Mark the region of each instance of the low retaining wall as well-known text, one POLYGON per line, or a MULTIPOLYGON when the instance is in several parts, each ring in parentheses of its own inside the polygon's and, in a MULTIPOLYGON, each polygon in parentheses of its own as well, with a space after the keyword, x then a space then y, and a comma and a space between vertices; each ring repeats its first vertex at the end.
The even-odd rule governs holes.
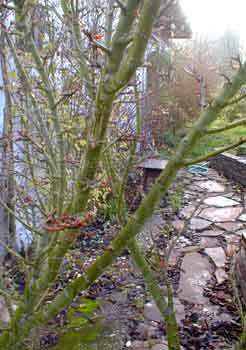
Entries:
POLYGON ((222 153, 210 161, 210 167, 216 170, 219 174, 223 175, 229 179, 244 186, 246 186, 246 158, 244 157, 235 156, 235 155, 228 153, 222 153))

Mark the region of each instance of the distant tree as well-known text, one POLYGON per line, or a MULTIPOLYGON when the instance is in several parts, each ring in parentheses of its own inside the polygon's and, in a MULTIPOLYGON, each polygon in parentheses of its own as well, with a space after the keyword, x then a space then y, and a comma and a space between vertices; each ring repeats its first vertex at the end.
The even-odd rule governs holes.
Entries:
POLYGON ((174 99, 178 107, 182 109, 187 119, 191 119, 197 117, 201 109, 204 108, 213 97, 221 81, 221 78, 218 74, 218 69, 217 58, 214 54, 213 47, 213 43, 206 39, 197 37, 185 45, 173 47, 173 78, 170 85, 170 94, 174 99))
MULTIPOLYGON (((11 80, 8 75, 8 67, 10 64, 10 60, 6 44, 3 33, 0 33, 0 75, 2 82, 1 91, 2 89, 2 111, 0 111, 1 122, 1 130, 0 141, 1 145, 0 150, 0 168, 1 172, 0 185, 0 197, 2 201, 4 201, 9 209, 14 213, 14 194, 15 190, 14 179, 14 153, 12 136, 13 134, 13 110, 11 92, 11 80)), ((16 247, 15 226, 15 218, 10 212, 1 206, 0 209, 0 239, 3 243, 0 247, 0 260, 2 260, 7 253, 4 245, 14 248, 16 247)), ((0 20, 4 23, 7 17, 7 11, 3 11, 0 15, 0 20)))
POLYGON ((167 90, 172 79, 173 71, 172 55, 173 56, 172 48, 176 39, 187 39, 191 37, 191 30, 188 24, 179 2, 175 0, 170 6, 166 8, 164 13, 161 12, 153 32, 151 43, 146 55, 146 73, 145 77, 146 81, 146 89, 144 90, 145 98, 143 95, 142 106, 143 128, 145 135, 144 141, 147 148, 153 143, 158 147, 163 144, 163 135, 169 124, 169 119, 168 114, 170 101, 173 97, 169 96, 166 100, 163 91, 167 90))
POLYGON ((240 57, 241 53, 241 42, 239 33, 236 31, 228 28, 214 43, 214 54, 216 55, 220 72, 220 73, 225 75, 229 77, 234 74, 234 70, 233 66, 236 64, 236 60, 240 57))

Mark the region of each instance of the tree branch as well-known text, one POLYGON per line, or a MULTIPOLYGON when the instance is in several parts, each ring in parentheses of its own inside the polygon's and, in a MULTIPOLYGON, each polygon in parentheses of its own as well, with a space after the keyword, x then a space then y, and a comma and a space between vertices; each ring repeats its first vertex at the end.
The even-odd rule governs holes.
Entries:
POLYGON ((230 106, 238 103, 244 99, 246 98, 246 94, 244 94, 239 97, 235 99, 234 100, 227 103, 226 106, 230 106))
POLYGON ((204 161, 210 160, 211 158, 215 157, 220 154, 227 151, 235 148, 245 143, 246 143, 246 138, 241 138, 240 140, 228 146, 227 146, 220 148, 219 149, 204 156, 197 158, 193 160, 188 160, 183 162, 183 166, 187 166, 192 165, 203 162, 204 161))
POLYGON ((36 100, 32 93, 32 86, 27 74, 18 56, 14 45, 11 40, 9 35, 6 30, 4 30, 4 34, 8 43, 10 49, 13 56, 16 67, 25 88, 27 92, 30 97, 32 105, 37 116, 38 122, 48 149, 49 153, 49 164, 52 172, 55 173, 56 171, 56 157, 53 150, 46 126, 45 125, 36 100))
POLYGON ((61 125, 59 117, 57 111, 56 103, 52 88, 49 79, 48 75, 44 67, 41 59, 39 53, 38 49, 34 41, 32 36, 31 31, 27 26, 25 18, 23 24, 24 31, 26 35, 29 40, 30 50, 45 89, 44 90, 47 97, 48 103, 52 117, 52 118, 58 141, 59 149, 59 159, 58 163, 59 175, 59 186, 56 207, 60 216, 63 211, 66 182, 65 159, 65 147, 61 125))
POLYGON ((206 136, 207 135, 211 135, 226 131, 237 127, 240 126, 246 126, 246 119, 241 119, 233 123, 231 123, 220 128, 212 129, 205 131, 206 136))
POLYGON ((42 237, 44 234, 28 224, 18 216, 16 215, 14 211, 12 211, 0 198, 0 204, 13 216, 14 216, 17 221, 18 221, 30 232, 37 234, 37 235, 42 237))
POLYGON ((151 35, 152 30, 157 14, 159 10, 161 1, 159 0, 153 1, 149 1, 145 0, 141 12, 137 28, 136 33, 133 38, 132 42, 127 55, 123 59, 122 63, 119 70, 116 75, 111 85, 113 90, 116 91, 122 89, 132 77, 136 69, 141 63, 142 58, 148 42, 148 40, 151 35))
MULTIPOLYGON (((15 335, 15 346, 19 345, 21 340, 28 336, 34 324, 36 325, 43 324, 53 317, 61 310, 71 303, 76 296, 91 285, 112 263, 122 252, 130 240, 132 239, 139 233, 147 219, 152 215, 155 208, 174 180, 180 168, 184 165, 183 161, 201 138, 204 130, 215 120, 224 107, 225 103, 235 96, 241 87, 246 81, 246 62, 239 70, 233 79, 231 84, 227 84, 213 103, 202 112, 200 117, 188 134, 180 143, 175 153, 170 160, 158 179, 133 216, 128 221, 101 256, 99 256, 93 264, 87 268, 83 275, 77 278, 73 281, 55 298, 51 304, 47 305, 44 309, 39 311, 35 314, 26 318, 23 314, 21 331, 15 335)), ((6 349, 11 339, 11 332, 5 331, 0 337, 0 345, 6 349)))
POLYGON ((67 19, 68 25, 71 29, 72 34, 72 38, 74 42, 78 61, 79 65, 79 71, 82 81, 85 81, 85 85, 90 96, 92 97, 94 96, 93 87, 91 76, 82 50, 82 40, 80 26, 77 18, 75 13, 73 13, 71 8, 69 8, 68 3, 67 1, 63 0, 60 1, 64 15, 68 18, 67 19))
POLYGON ((83 32, 89 39, 93 46, 96 46, 94 47, 98 48, 104 52, 108 55, 110 56, 112 53, 112 51, 106 46, 100 43, 96 40, 94 39, 92 34, 88 31, 87 30, 83 30, 83 32))
POLYGON ((120 9, 125 13, 126 13, 126 7, 122 1, 120 0, 115 0, 115 1, 120 9))
POLYGON ((168 304, 166 301, 167 296, 159 286, 158 282, 154 276, 152 271, 148 264, 135 239, 129 241, 128 246, 130 248, 132 257, 133 257, 134 261, 141 272, 143 276, 150 293, 154 299, 155 302, 163 318, 164 323, 167 329, 167 334, 169 349, 174 350, 180 350, 180 344, 178 334, 177 323, 174 310, 169 307, 170 301, 168 304))

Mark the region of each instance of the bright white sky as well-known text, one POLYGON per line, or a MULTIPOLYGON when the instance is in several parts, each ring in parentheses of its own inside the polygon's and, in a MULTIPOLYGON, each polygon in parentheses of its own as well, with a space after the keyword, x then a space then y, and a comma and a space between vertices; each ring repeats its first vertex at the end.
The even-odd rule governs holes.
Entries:
POLYGON ((221 34, 224 30, 229 28, 235 30, 239 31, 241 39, 244 44, 246 43, 246 0, 232 0, 234 1, 226 0, 180 0, 183 9, 191 26, 191 28, 194 34, 196 33, 221 34))

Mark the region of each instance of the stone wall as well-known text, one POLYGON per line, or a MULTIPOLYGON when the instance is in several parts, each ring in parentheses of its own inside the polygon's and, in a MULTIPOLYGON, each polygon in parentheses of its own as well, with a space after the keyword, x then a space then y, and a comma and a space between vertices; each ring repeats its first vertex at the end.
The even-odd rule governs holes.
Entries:
POLYGON ((229 153, 223 153, 218 156, 214 158, 210 161, 210 167, 216 170, 219 174, 223 175, 234 182, 238 183, 244 186, 246 186, 246 157, 239 157, 229 153))

